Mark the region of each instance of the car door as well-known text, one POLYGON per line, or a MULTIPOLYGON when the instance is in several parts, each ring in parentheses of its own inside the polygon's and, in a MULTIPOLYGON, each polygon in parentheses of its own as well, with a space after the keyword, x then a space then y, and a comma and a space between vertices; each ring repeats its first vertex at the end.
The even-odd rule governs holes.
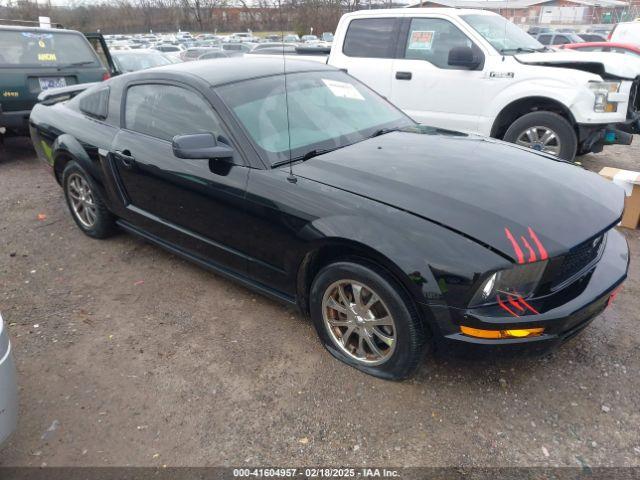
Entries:
POLYGON ((352 20, 348 25, 342 46, 342 51, 331 52, 331 65, 346 71, 370 87, 382 96, 389 97, 391 93, 391 73, 397 49, 397 41, 401 19, 396 17, 372 17, 352 20))
POLYGON ((492 86, 483 69, 485 56, 481 49, 464 33, 449 20, 442 18, 415 17, 406 19, 408 28, 404 28, 402 56, 394 61, 391 79, 392 85, 390 100, 418 122, 447 129, 474 132, 478 131, 479 116, 485 106, 483 99, 490 98, 486 89, 492 86), (470 47, 483 63, 475 70, 461 67, 454 67, 448 64, 449 51, 457 47, 470 47))
POLYGON ((145 231, 208 261, 238 271, 246 271, 246 258, 239 250, 247 223, 244 212, 243 202, 249 170, 235 147, 233 160, 182 159, 175 156, 172 147, 173 136, 200 133, 213 133, 219 142, 234 147, 217 113, 201 94, 184 85, 157 82, 129 84, 123 97, 122 127, 113 142, 110 155, 123 191, 128 212, 132 214, 136 225, 145 231))

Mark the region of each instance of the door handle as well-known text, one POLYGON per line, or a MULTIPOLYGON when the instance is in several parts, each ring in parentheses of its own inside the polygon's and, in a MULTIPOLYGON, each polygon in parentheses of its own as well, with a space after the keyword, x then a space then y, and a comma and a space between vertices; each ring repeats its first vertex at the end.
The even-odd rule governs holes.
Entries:
POLYGON ((395 75, 395 78, 399 80, 411 80, 412 78, 412 72, 397 71, 395 75))
POLYGON ((135 159, 136 158, 131 155, 129 150, 126 150, 122 151, 115 151, 114 154, 122 163, 124 167, 129 168, 133 168, 135 164, 135 159))

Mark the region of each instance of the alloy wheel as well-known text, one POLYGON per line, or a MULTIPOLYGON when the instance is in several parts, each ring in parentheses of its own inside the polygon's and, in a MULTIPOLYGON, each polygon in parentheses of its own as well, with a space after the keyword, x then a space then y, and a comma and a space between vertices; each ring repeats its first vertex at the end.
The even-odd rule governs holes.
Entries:
POLYGON ((79 173, 72 173, 69 177, 67 183, 67 192, 71 205, 73 213, 83 227, 90 229, 95 225, 97 217, 97 211, 94 197, 89 183, 79 173))
POLYGON ((559 157, 562 145, 560 139, 556 132, 547 127, 541 126, 534 126, 527 129, 518 135, 515 143, 522 146, 554 155, 559 157))
POLYGON ((332 284, 326 289, 322 302, 322 308, 324 323, 334 344, 348 356, 352 359, 362 364, 372 366, 379 365, 387 361, 392 355, 395 349, 397 341, 397 332, 394 320, 388 308, 376 292, 371 288, 363 283, 352 280, 340 280, 332 284))

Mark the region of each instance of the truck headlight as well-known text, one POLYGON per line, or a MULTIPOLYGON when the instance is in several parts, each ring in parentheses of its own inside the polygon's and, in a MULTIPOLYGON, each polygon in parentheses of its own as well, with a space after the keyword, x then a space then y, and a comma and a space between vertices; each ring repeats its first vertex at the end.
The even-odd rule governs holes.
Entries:
POLYGON ((496 303, 498 295, 502 294, 503 296, 512 295, 519 297, 526 298, 531 295, 535 291, 546 268, 548 262, 546 260, 538 262, 520 265, 515 265, 511 268, 495 272, 487 277, 480 286, 468 306, 473 307, 485 304, 496 303))
POLYGON ((622 82, 611 82, 589 82, 589 89, 595 94, 594 111, 600 113, 609 113, 617 111, 617 102, 609 102, 609 94, 618 92, 622 82))

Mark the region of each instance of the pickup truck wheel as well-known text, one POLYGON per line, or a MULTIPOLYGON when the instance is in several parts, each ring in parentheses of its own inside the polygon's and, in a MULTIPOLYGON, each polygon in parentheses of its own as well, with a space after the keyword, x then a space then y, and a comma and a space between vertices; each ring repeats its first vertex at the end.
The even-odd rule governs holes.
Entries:
POLYGON ((71 161, 66 166, 63 172, 63 185, 66 201, 73 219, 80 229, 87 235, 94 238, 105 238, 111 235, 114 231, 115 224, 113 215, 108 211, 92 178, 75 161, 71 161))
POLYGON ((318 334, 327 350, 336 358, 364 372, 384 379, 397 380, 403 379, 413 374, 419 365, 427 348, 427 332, 413 305, 393 279, 381 270, 358 263, 345 261, 331 264, 323 268, 314 279, 310 291, 310 310, 312 319, 318 334))
POLYGON ((519 118, 509 127, 504 136, 503 140, 513 143, 538 151, 548 153, 566 160, 574 160, 577 148, 577 137, 575 131, 566 119, 555 113, 542 111, 529 113, 519 118))

